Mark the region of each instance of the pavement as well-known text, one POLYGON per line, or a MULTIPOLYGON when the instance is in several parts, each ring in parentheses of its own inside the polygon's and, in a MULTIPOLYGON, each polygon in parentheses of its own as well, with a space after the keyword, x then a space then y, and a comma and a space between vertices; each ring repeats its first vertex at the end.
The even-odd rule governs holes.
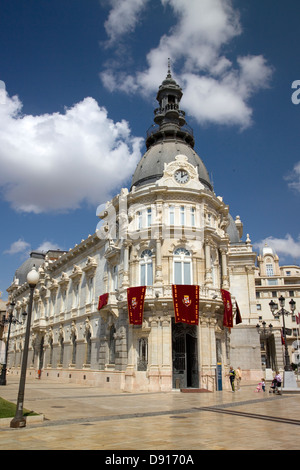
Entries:
MULTIPOLYGON (((179 391, 147 393, 126 393, 90 386, 29 378, 26 382, 24 407, 44 415, 44 421, 27 423, 26 427, 19 429, 11 429, 8 424, 0 424, 0 450, 103 450, 103 458, 117 458, 127 451, 126 455, 136 455, 141 451, 150 451, 154 459, 164 451, 176 452, 187 460, 186 451, 215 450, 300 450, 300 394, 289 393, 280 396, 268 393, 268 385, 266 392, 256 392, 256 384, 244 383, 239 392, 224 391, 201 393, 183 393, 179 391)), ((7 376, 7 386, 0 386, 0 396, 16 403, 18 388, 18 377, 7 376)), ((134 462, 125 461, 135 467, 134 462)))

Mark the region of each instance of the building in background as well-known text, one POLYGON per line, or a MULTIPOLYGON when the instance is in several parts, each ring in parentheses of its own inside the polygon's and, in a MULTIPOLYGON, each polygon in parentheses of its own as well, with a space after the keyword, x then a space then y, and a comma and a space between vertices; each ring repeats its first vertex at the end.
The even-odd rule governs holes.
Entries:
POLYGON ((278 369, 283 369, 284 365, 283 343, 284 341, 282 317, 278 317, 272 315, 269 304, 272 301, 276 303, 278 308, 280 308, 278 299, 282 295, 285 299, 285 309, 289 311, 289 302, 293 299, 296 303, 296 309, 293 315, 285 315, 286 337, 289 353, 290 361, 296 365, 300 362, 298 352, 299 325, 298 323, 300 307, 300 267, 296 265, 286 265, 280 266, 278 257, 273 249, 266 244, 257 258, 257 266, 255 274, 256 304, 257 312, 259 317, 258 330, 260 336, 262 364, 264 368, 275 370, 278 369))
MULTIPOLYGON (((8 289, 9 300, 15 300, 15 315, 18 319, 28 304, 29 290, 26 281, 26 274, 34 264, 39 269, 40 277, 34 296, 28 371, 34 375, 36 370, 42 370, 42 378, 95 384, 130 391, 171 390, 175 388, 204 388, 215 391, 217 367, 223 388, 229 384, 225 377, 230 365, 242 368, 245 378, 261 379, 261 358, 259 336, 256 329, 258 321, 255 282, 255 255, 248 235, 242 242, 243 225, 238 215, 234 220, 221 196, 216 195, 204 163, 194 149, 195 142, 192 129, 187 125, 184 111, 180 109, 182 90, 173 78, 169 68, 167 76, 160 86, 157 95, 158 106, 154 113, 154 125, 147 131, 146 144, 147 150, 138 164, 129 190, 125 188, 109 202, 99 215, 100 223, 97 232, 66 252, 35 253, 17 270, 14 281, 8 289), (199 318, 188 323, 185 318, 175 322, 173 286, 197 286, 195 299, 188 288, 176 307, 189 307, 194 300, 199 310, 199 318), (220 289, 230 293, 234 314, 238 305, 243 323, 224 326, 224 304, 220 289), (130 321, 132 310, 139 304, 139 293, 134 295, 128 289, 145 286, 141 325, 130 321)), ((9 363, 12 370, 17 372, 20 367, 25 329, 25 325, 14 325, 10 342, 9 363)))

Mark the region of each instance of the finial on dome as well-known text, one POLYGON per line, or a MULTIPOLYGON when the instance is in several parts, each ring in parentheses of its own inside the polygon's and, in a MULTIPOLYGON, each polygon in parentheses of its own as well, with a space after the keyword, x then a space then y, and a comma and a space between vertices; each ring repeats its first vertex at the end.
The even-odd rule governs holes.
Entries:
POLYGON ((168 69, 167 78, 171 78, 171 67, 170 58, 168 58, 168 69))

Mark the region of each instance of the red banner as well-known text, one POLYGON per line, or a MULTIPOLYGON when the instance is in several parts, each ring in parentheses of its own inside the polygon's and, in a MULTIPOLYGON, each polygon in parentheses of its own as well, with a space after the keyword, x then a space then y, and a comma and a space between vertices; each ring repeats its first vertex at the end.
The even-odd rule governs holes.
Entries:
POLYGON ((187 323, 193 325, 198 325, 199 317, 199 285, 172 285, 173 300, 175 315, 175 322, 178 323, 178 322, 187 323))
POLYGON ((221 288, 221 292, 224 308, 223 326, 230 328, 234 327, 233 326, 233 316, 232 307, 231 296, 229 292, 221 288))
POLYGON ((242 323, 242 320, 239 308, 237 302, 236 303, 236 313, 235 322, 237 326, 239 324, 242 323))
POLYGON ((146 286, 140 286, 136 287, 132 287, 127 289, 128 314, 129 314, 129 324, 138 325, 142 325, 143 319, 144 302, 146 290, 146 286))
POLYGON ((105 306, 106 304, 107 306, 109 294, 107 293, 105 294, 104 294, 100 296, 99 297, 98 306, 98 310, 99 310, 105 306))

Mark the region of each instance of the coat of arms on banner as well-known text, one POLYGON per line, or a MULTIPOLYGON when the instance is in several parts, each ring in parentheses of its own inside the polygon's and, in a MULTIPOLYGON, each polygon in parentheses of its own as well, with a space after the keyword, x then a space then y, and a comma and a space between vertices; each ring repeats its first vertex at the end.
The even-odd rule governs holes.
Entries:
POLYGON ((190 296, 188 295, 184 295, 183 299, 182 300, 183 304, 188 307, 191 305, 192 301, 190 300, 190 296))
POLYGON ((131 302, 131 304, 132 308, 136 308, 138 303, 137 300, 137 298, 136 297, 132 297, 131 302))

